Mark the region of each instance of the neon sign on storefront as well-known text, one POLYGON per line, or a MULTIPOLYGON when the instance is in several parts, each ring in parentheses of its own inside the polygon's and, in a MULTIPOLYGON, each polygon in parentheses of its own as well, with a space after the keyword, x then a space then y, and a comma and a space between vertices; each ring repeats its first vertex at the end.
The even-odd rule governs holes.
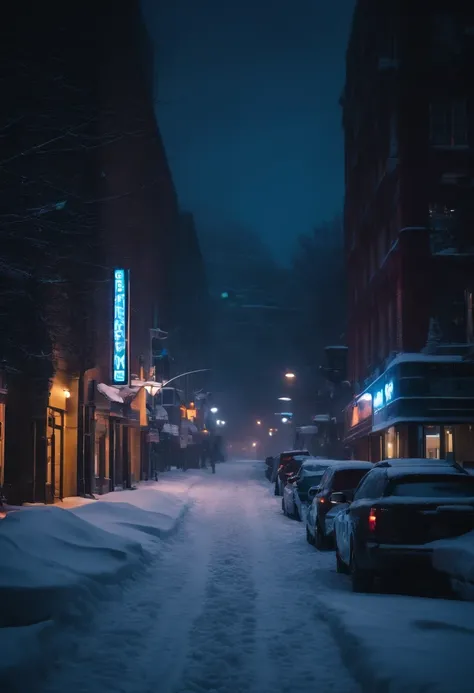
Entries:
POLYGON ((129 381, 129 355, 128 350, 129 342, 128 338, 129 328, 129 284, 128 271, 124 269, 114 269, 114 298, 113 307, 114 311, 113 324, 113 343, 112 366, 112 379, 114 384, 119 385, 126 385, 129 381))

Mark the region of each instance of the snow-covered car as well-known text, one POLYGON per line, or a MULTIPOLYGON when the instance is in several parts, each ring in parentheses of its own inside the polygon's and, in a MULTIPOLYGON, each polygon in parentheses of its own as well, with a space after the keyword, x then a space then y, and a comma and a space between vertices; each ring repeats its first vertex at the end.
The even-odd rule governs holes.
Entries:
POLYGON ((432 548, 429 542, 463 535, 474 529, 474 478, 455 465, 435 460, 413 461, 394 460, 376 464, 365 476, 356 490, 352 502, 350 496, 341 492, 333 493, 331 499, 339 503, 348 502, 348 507, 336 516, 334 523, 337 572, 351 572, 353 590, 357 592, 367 592, 372 590, 376 577, 403 571, 407 575, 415 574, 421 570, 429 571, 432 567, 432 548))
POLYGON ((289 477, 294 476, 299 470, 304 459, 311 457, 309 451, 305 450, 295 450, 283 452, 276 459, 276 463, 274 467, 274 478, 271 480, 275 482, 275 495, 279 496, 283 496, 283 490, 289 477))
POLYGON ((284 514, 299 520, 303 519, 303 506, 306 506, 310 500, 310 490, 318 487, 325 471, 334 461, 322 458, 318 458, 306 457, 302 462, 299 471, 294 475, 289 477, 287 484, 283 487, 282 509, 284 514))
POLYGON ((315 544, 319 549, 328 548, 333 544, 334 519, 338 512, 347 506, 331 499, 333 492, 353 493, 361 480, 373 466, 371 462, 350 460, 333 464, 325 472, 321 480, 319 489, 312 501, 306 516, 306 535, 308 543, 315 544))

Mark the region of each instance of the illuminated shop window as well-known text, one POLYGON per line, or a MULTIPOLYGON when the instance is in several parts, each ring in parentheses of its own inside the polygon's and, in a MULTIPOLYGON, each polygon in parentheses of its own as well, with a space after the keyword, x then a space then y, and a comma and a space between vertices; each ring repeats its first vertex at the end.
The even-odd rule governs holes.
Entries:
POLYGON ((424 433, 425 457, 429 459, 440 459, 440 426, 424 426, 424 433))

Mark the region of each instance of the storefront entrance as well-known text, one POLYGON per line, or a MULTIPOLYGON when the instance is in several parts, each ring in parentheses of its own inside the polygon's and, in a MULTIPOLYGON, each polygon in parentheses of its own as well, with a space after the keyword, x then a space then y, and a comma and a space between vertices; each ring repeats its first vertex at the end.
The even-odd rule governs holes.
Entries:
POLYGON ((52 503, 63 498, 64 468, 64 411, 51 407, 48 408, 47 432, 47 458, 46 481, 46 503, 52 503))

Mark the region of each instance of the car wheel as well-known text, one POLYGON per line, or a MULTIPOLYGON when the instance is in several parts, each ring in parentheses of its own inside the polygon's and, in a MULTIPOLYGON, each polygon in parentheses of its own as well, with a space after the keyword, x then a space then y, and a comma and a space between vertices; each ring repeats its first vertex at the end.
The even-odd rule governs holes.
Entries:
POLYGON ((325 538, 318 521, 317 520, 315 527, 315 545, 318 550, 324 550, 326 546, 325 538))
POLYGON ((314 539, 309 530, 307 526, 306 527, 306 537, 307 541, 310 545, 314 545, 314 539))
POLYGON ((348 568, 341 558, 338 550, 336 546, 336 569, 337 573, 342 574, 348 574, 348 568))
POLYGON ((366 570, 361 570, 358 565, 356 555, 353 547, 352 546, 351 553, 350 572, 351 576, 353 592, 360 593, 368 593, 373 591, 375 579, 374 571, 366 570))

